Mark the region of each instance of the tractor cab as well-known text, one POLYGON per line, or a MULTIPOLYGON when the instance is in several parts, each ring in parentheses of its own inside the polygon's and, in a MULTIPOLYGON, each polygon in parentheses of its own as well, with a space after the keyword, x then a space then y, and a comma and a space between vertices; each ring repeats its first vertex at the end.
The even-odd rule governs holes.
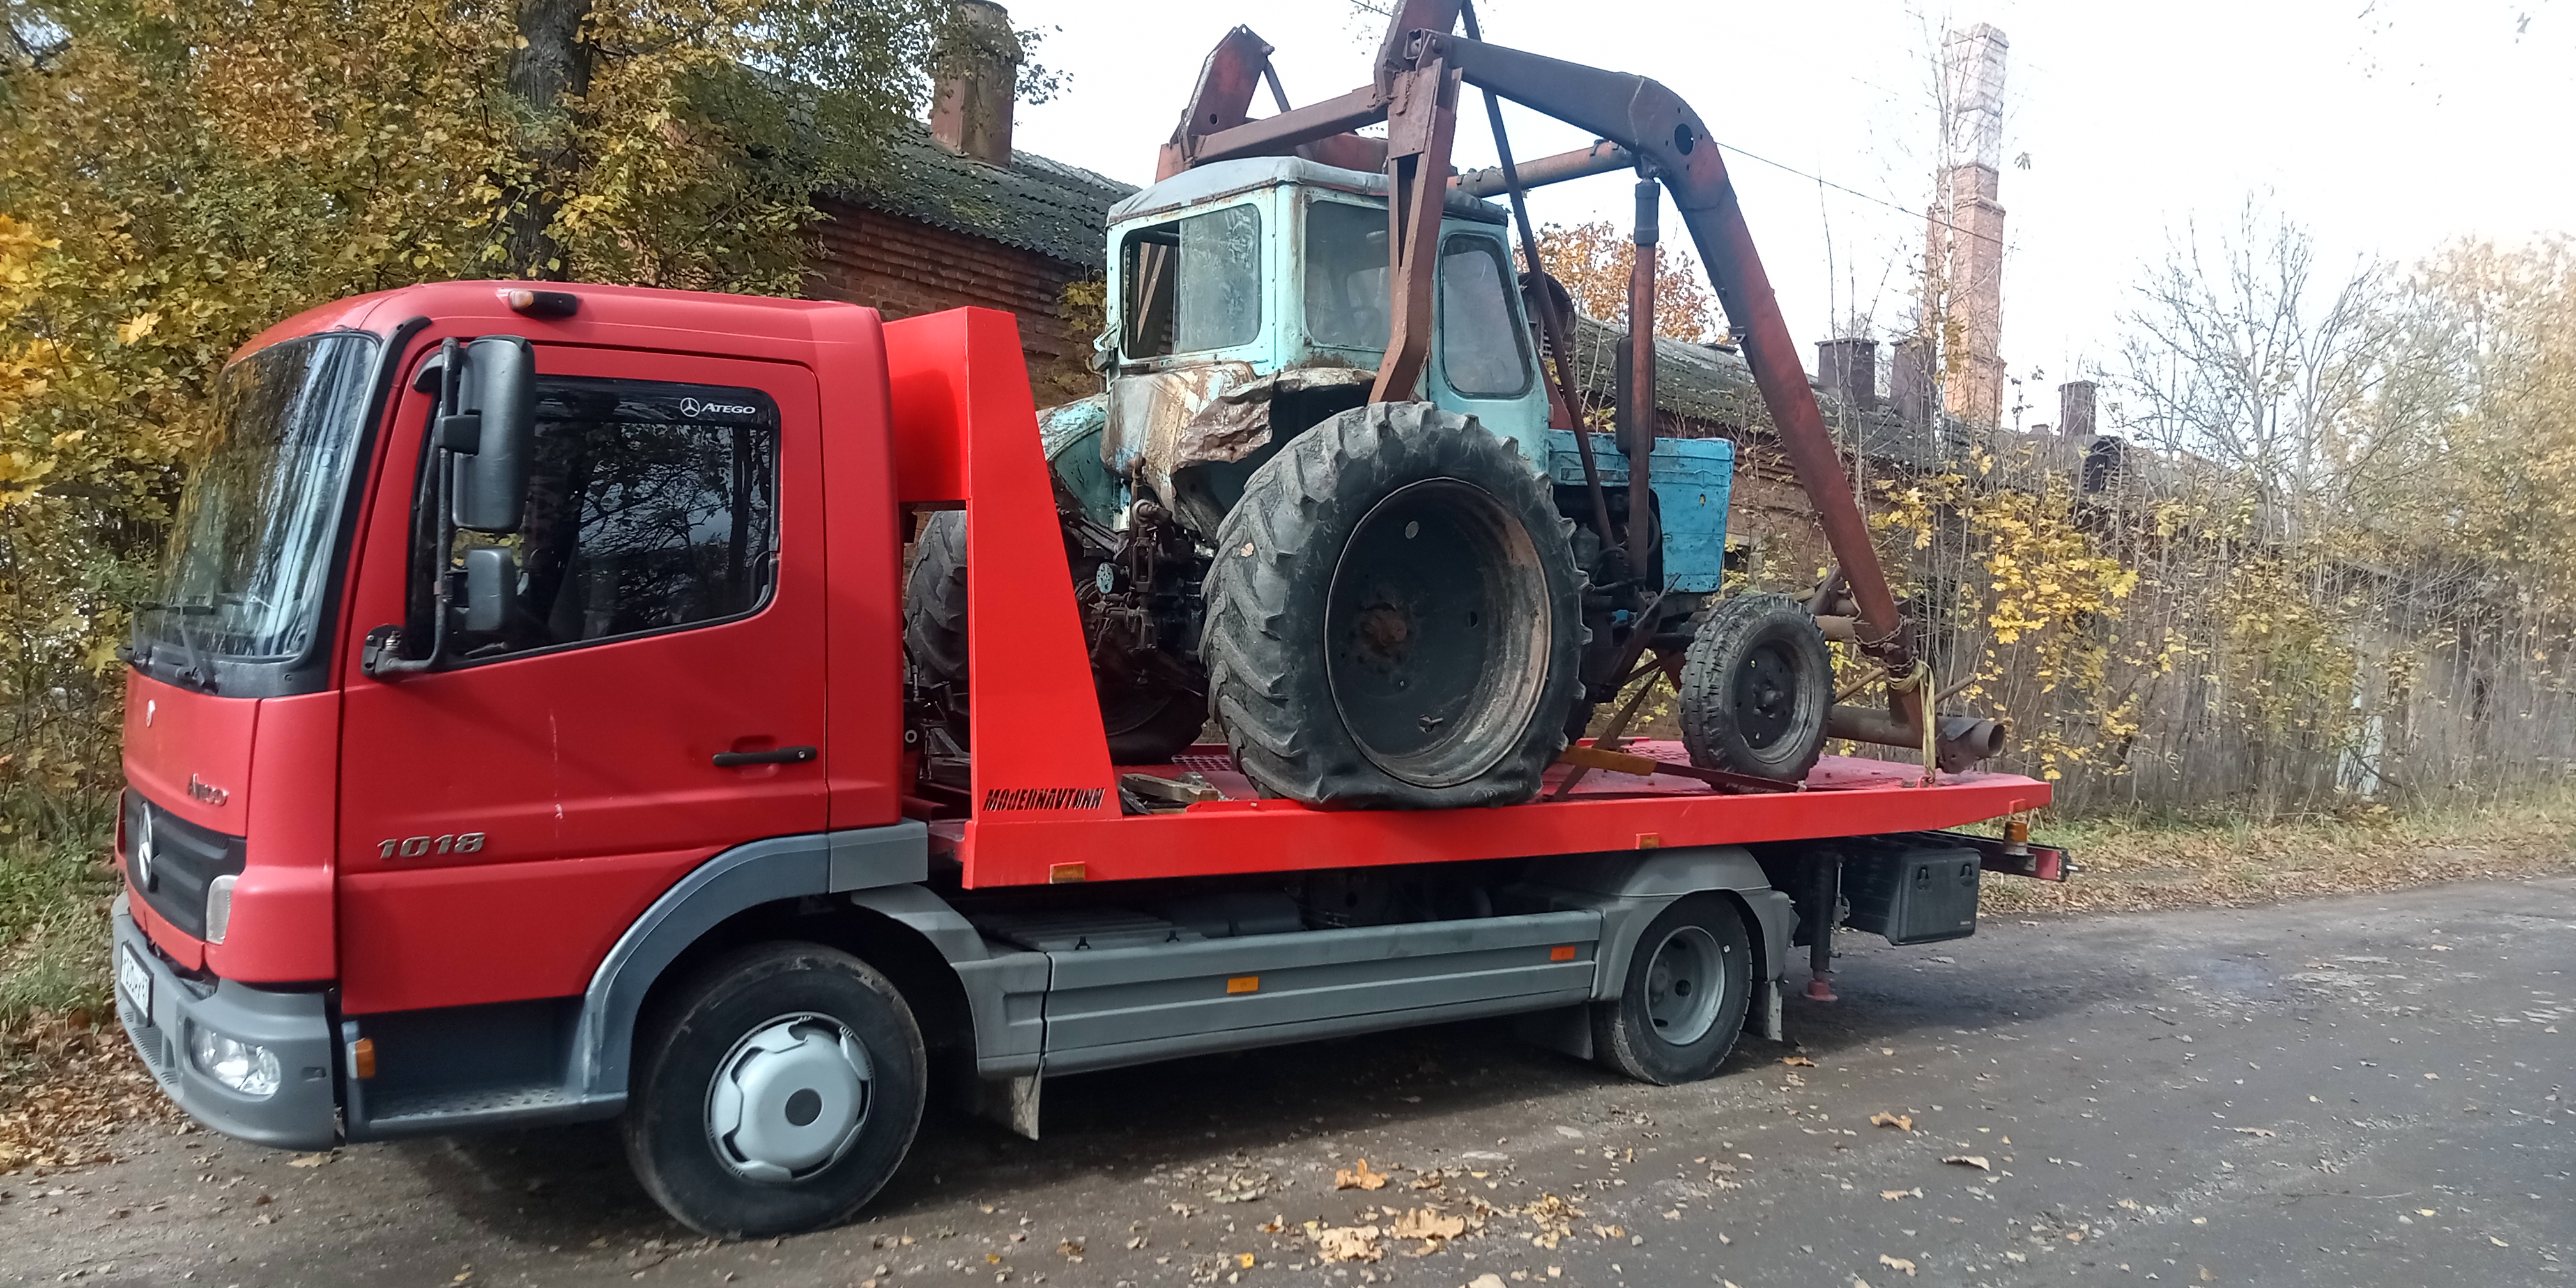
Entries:
MULTIPOLYGON (((1365 401, 1390 335, 1386 177, 1287 157, 1229 161, 1189 170, 1132 195, 1110 211, 1107 325, 1096 344, 1108 392, 1047 413, 1050 458, 1069 485, 1080 485, 1086 510, 1105 523, 1137 497, 1157 500, 1196 532, 1212 533, 1240 494, 1246 478, 1300 430, 1365 401)), ((1454 189, 1446 199, 1422 401, 1476 419, 1535 462, 1546 460, 1548 411, 1500 207, 1454 189)))

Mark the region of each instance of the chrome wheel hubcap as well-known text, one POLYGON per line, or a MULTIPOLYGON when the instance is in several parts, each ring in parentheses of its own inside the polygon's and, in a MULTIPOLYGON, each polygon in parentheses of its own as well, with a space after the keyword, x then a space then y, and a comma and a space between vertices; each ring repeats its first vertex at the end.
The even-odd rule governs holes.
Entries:
POLYGON ((717 1156, 736 1174, 755 1181, 784 1184, 812 1175, 838 1160, 855 1140, 870 1108, 873 1077, 866 1050, 847 1026, 828 1016, 808 1013, 776 1017, 737 1042, 712 1079, 706 1102, 706 1130, 717 1156))
POLYGON ((1726 963, 1715 938, 1703 927, 1687 925, 1676 928, 1657 945, 1650 960, 1646 982, 1646 1014, 1658 1036, 1671 1045, 1688 1046, 1705 1036, 1715 1023, 1724 990, 1726 963))

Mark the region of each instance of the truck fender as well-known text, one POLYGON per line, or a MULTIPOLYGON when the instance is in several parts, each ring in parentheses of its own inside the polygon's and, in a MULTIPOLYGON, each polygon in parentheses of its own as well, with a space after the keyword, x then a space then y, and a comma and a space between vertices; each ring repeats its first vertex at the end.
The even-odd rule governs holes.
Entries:
POLYGON ((967 1000, 979 1076, 997 1078, 1034 1074, 1039 1067, 1044 1035, 1043 1001, 1050 981, 1050 961, 1045 953, 1023 951, 991 953, 980 933, 958 912, 925 886, 909 884, 879 887, 849 894, 851 904, 877 913, 920 934, 954 970, 967 1000))
POLYGON ((1526 884, 1547 888, 1561 905, 1598 908, 1603 917, 1595 995, 1599 1001, 1618 996, 1639 934, 1671 902, 1693 893, 1720 892, 1733 896, 1745 909, 1766 983, 1784 978, 1795 913, 1790 896, 1774 890, 1752 853, 1740 846, 1691 846, 1597 854, 1561 856, 1535 862, 1523 877, 1526 884))
POLYGON ((622 1101, 627 1091, 635 1026, 643 1002, 668 966, 709 931, 742 911, 783 900, 919 882, 927 878, 927 826, 909 820, 888 826, 771 838, 727 849, 692 869, 641 914, 605 956, 585 991, 575 1029, 570 1082, 576 1095, 592 1102, 622 1101))

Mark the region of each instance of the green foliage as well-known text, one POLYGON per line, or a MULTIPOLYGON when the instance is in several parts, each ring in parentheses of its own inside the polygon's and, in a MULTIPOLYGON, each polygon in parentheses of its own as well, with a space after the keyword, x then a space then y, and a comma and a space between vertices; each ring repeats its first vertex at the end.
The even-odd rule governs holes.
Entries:
POLYGON ((9 1032, 34 1013, 105 1012, 107 998, 105 936, 106 909, 115 889, 114 874, 104 861, 113 819, 103 797, 72 804, 24 788, 0 793, 0 1033, 9 1032))
POLYGON ((432 279, 517 275, 793 295, 802 289, 813 194, 869 179, 892 129, 926 99, 934 45, 963 29, 952 0, 310 0, 11 0, 8 47, 0 50, 0 718, 0 770, 60 787, 105 768, 116 725, 113 647, 160 543, 191 455, 207 432, 211 376, 265 325, 333 299, 432 279), (512 90, 531 52, 518 24, 541 9, 563 14, 573 76, 550 102, 526 102, 512 90))

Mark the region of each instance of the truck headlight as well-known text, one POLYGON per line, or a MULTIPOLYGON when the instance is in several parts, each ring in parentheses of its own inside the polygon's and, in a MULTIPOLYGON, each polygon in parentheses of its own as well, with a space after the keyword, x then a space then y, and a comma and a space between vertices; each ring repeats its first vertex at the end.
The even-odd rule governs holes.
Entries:
POLYGON ((199 1068, 221 1085, 248 1097, 265 1098, 275 1093, 280 1085, 280 1066, 275 1054, 263 1045, 243 1042, 202 1026, 193 1026, 191 1037, 192 1054, 199 1068))
POLYGON ((228 926, 233 891, 237 878, 234 874, 216 876, 210 884, 207 893, 205 916, 205 942, 220 944, 224 941, 228 926))

